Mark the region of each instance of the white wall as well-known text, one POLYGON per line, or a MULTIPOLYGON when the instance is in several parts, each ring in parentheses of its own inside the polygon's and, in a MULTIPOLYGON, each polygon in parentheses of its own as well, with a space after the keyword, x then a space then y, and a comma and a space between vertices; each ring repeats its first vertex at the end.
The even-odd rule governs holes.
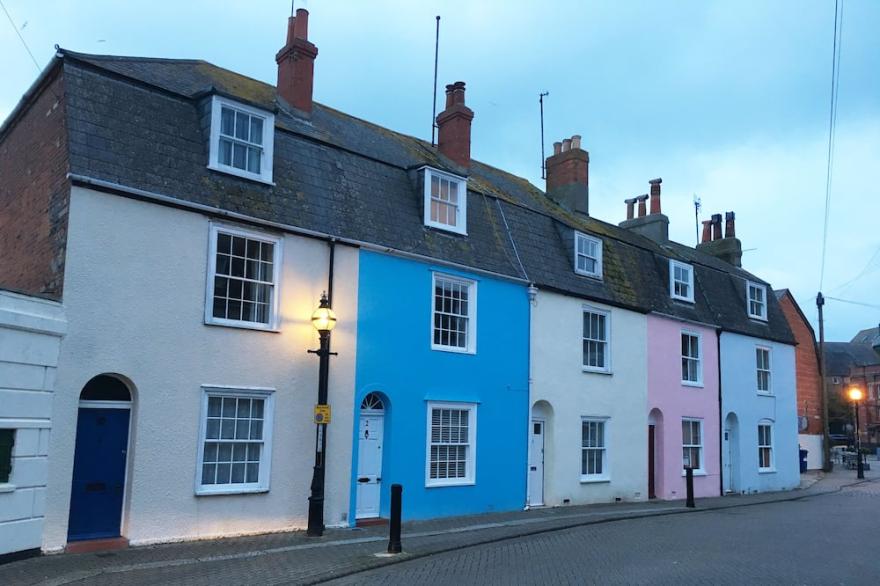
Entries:
POLYGON ((647 499, 647 320, 645 315, 554 293, 540 291, 533 307, 531 346, 532 372, 531 403, 546 401, 553 410, 546 424, 544 503, 549 506, 561 505, 566 498, 570 504, 613 502, 617 498, 626 501, 647 499), (610 312, 611 348, 611 374, 583 372, 583 309, 585 305, 610 312), (606 435, 610 482, 581 483, 581 421, 584 416, 608 417, 606 435))
POLYGON ((815 470, 822 469, 823 452, 822 454, 823 436, 810 434, 798 434, 799 449, 808 450, 807 461, 807 466, 808 470, 815 470))
MULTIPOLYGON (((319 343, 309 319, 327 283, 328 245, 322 241, 290 235, 284 236, 280 300, 280 333, 204 325, 207 254, 211 220, 204 215, 75 187, 72 191, 64 299, 69 321, 69 334, 61 348, 55 409, 56 432, 52 440, 53 455, 44 549, 56 550, 66 543, 78 397, 87 380, 100 373, 119 373, 134 385, 132 436, 122 534, 135 544, 261 532, 305 527, 316 431, 311 417, 317 397, 318 358, 305 352, 319 343), (202 384, 274 388, 275 404, 270 490, 257 495, 194 496, 202 384)), ((337 245, 333 304, 339 320, 331 341, 338 356, 331 358, 329 398, 334 414, 329 429, 325 512, 327 526, 347 522, 357 307, 357 249, 337 245)))
POLYGON ((43 527, 48 469, 49 438, 52 426, 52 399, 60 341, 65 329, 64 313, 60 304, 0 290, 0 429, 15 429, 11 476, 8 483, 0 484, 0 555, 40 547, 43 527))

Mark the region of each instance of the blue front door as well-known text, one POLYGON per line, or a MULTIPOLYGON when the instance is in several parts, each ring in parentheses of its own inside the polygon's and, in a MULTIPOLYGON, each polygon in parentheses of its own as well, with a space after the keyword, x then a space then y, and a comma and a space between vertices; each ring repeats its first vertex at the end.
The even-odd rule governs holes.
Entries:
POLYGON ((126 409, 79 408, 68 533, 68 541, 116 537, 120 535, 130 411, 126 409))

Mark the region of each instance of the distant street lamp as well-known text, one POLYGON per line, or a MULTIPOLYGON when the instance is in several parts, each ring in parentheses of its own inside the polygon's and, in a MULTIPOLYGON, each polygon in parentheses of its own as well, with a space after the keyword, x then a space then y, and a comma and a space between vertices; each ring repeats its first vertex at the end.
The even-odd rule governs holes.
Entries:
POLYGON ((326 447, 326 427, 329 422, 330 416, 328 397, 329 356, 337 354, 330 351, 330 333, 336 325, 336 318, 325 292, 321 298, 319 306, 313 313, 311 319, 312 324, 319 334, 320 345, 318 350, 308 350, 308 352, 316 354, 319 358, 318 401, 315 410, 316 436, 316 449, 309 501, 307 535, 317 537, 323 535, 324 525, 324 498, 326 447))
POLYGON ((856 439, 855 444, 857 459, 857 479, 864 479, 864 474, 861 450, 861 442, 859 424, 859 402, 864 398, 864 394, 860 388, 856 387, 851 387, 847 392, 848 397, 852 401, 855 414, 855 435, 856 439))

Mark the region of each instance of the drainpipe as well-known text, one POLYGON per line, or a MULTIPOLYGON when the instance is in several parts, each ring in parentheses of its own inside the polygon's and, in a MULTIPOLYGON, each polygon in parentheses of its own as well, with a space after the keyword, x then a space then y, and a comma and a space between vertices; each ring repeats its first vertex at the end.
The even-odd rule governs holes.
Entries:
MULTIPOLYGON (((527 344, 528 354, 528 374, 527 397, 526 424, 526 458, 525 493, 526 497, 523 510, 529 510, 530 495, 529 491, 530 461, 530 441, 532 432, 531 425, 532 390, 533 382, 531 347, 534 317, 532 308, 537 305, 538 288, 531 282, 527 290, 528 297, 529 317, 528 340, 527 344)), ((547 429, 546 421, 543 429, 544 435, 545 449, 547 440, 547 429)), ((546 465, 544 470, 546 478, 546 465)), ((546 495, 545 493, 544 500, 546 503, 546 495)))
POLYGON ((717 361, 718 363, 718 411, 719 417, 718 419, 720 432, 718 436, 719 448, 719 483, 720 495, 724 496, 724 490, 723 443, 724 426, 722 401, 721 352, 720 338, 721 334, 721 330, 716 330, 717 361))

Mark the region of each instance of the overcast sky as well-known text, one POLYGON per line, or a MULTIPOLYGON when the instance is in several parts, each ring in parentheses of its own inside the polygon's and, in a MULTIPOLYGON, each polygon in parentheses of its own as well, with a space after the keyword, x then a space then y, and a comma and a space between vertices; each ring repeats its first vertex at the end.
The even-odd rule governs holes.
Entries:
MULTIPOLYGON (((824 208, 834 0, 744 1, 522 1, 296 0, 311 11, 310 38, 317 46, 315 100, 389 128, 430 139, 435 14, 441 15, 439 84, 466 80, 468 105, 474 110, 472 157, 525 177, 541 187, 538 92, 550 91, 545 103, 546 144, 579 133, 590 153, 591 215, 616 224, 626 216, 623 199, 647 192, 649 178, 663 177, 663 210, 671 219, 671 238, 692 245, 695 241, 693 194, 703 199, 702 217, 732 209, 737 215, 737 232, 745 250, 743 265, 778 288, 789 287, 815 326, 824 208)), ((152 0, 148 2, 2 0, 42 68, 52 56, 54 43, 81 52, 202 59, 273 84, 276 76, 275 53, 283 45, 290 1, 152 0)), ((880 307, 880 1, 844 0, 839 101, 824 293, 830 296, 880 307)), ((4 15, 0 15, 0 53, 3 62, 0 90, 0 118, 6 117, 38 73, 4 15)), ((857 330, 880 323, 880 309, 829 300, 825 308, 828 340, 849 340, 857 330)))

